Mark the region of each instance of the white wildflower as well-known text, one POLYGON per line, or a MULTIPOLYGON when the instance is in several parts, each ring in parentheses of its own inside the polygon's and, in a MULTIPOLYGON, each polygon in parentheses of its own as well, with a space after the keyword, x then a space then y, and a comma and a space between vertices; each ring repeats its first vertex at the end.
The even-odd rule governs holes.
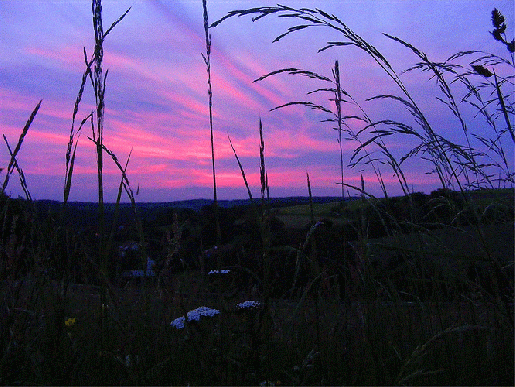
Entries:
POLYGON ((177 318, 171 322, 171 326, 173 326, 178 329, 180 329, 184 328, 184 323, 185 319, 184 317, 180 317, 178 318, 177 318))
MULTIPOLYGON (((203 306, 195 309, 188 312, 187 315, 188 321, 199 321, 201 316, 212 317, 220 313, 220 311, 215 309, 210 308, 203 306)), ((185 318, 184 316, 176 319, 171 322, 171 326, 173 326, 178 329, 184 328, 185 318)))
POLYGON ((260 304, 260 302, 258 301, 245 301, 245 302, 237 304, 237 307, 241 309, 246 308, 254 308, 259 306, 260 304))
POLYGON ((226 274, 230 273, 230 270, 223 270, 223 269, 219 271, 217 270, 212 270, 208 273, 209 275, 212 274, 217 274, 221 273, 222 274, 226 274))
POLYGON ((187 313, 188 319, 188 321, 194 320, 199 321, 200 317, 202 316, 206 316, 211 317, 220 313, 220 311, 218 310, 203 306, 200 307, 191 311, 187 313))

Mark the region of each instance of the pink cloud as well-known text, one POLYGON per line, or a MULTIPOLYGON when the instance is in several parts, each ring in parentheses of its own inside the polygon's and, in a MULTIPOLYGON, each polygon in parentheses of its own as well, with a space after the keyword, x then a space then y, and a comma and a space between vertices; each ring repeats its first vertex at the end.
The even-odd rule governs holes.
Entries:
MULTIPOLYGON (((328 116, 309 109, 294 107, 268 112, 272 108, 290 101, 313 101, 332 108, 331 94, 306 96, 307 91, 331 85, 301 77, 284 74, 253 84, 255 79, 273 70, 289 67, 311 70, 330 77, 334 59, 339 60, 343 87, 357 99, 373 120, 390 118, 409 123, 414 120, 401 104, 385 100, 368 102, 364 99, 380 93, 400 94, 399 89, 371 59, 354 47, 329 50, 317 55, 316 50, 326 39, 324 29, 311 29, 309 33, 294 34, 272 45, 269 41, 277 31, 282 32, 288 27, 282 20, 270 17, 267 22, 252 23, 234 19, 212 30, 213 40, 212 66, 214 133, 217 179, 220 188, 245 188, 226 135, 231 137, 252 186, 259 189, 259 148, 258 119, 263 119, 265 148, 271 188, 295 188, 300 192, 306 192, 305 172, 309 171, 313 189, 322 189, 339 194, 339 150, 332 124, 318 122, 328 116)), ((109 69, 106 98, 105 143, 124 164, 129 151, 133 149, 128 171, 131 182, 146 188, 210 187, 212 183, 206 68, 201 56, 205 49, 201 3, 154 1, 136 5, 127 18, 109 36, 105 47, 104 70, 109 69)), ((49 17, 45 25, 37 25, 39 13, 17 4, 19 12, 9 15, 14 37, 23 37, 20 41, 4 39, 7 45, 0 87, 0 130, 14 143, 39 98, 45 99, 24 143, 18 159, 28 175, 40 176, 38 190, 47 191, 42 185, 45 174, 56 178, 64 174, 64 160, 75 98, 85 66, 81 42, 85 41, 88 53, 93 44, 89 8, 72 20, 62 10, 57 15, 41 5, 49 17), (27 24, 27 14, 34 26, 27 24)), ((470 30, 465 20, 472 20, 471 13, 456 21, 448 15, 456 15, 457 8, 447 11, 434 6, 385 8, 385 12, 374 11, 375 19, 363 21, 357 17, 360 11, 351 5, 326 5, 337 14, 341 13, 358 33, 362 33, 384 53, 398 73, 418 60, 409 50, 382 36, 380 32, 390 32, 418 45, 432 57, 442 61, 446 52, 461 45, 470 30), (424 36, 434 36, 427 21, 442 14, 442 31, 456 31, 435 44, 424 36), (424 34, 397 23, 396 15, 410 15, 410 25, 425 25, 424 34), (424 12, 431 8, 431 18, 424 12)), ((439 92, 425 73, 400 75, 436 130, 461 142, 452 113, 433 99, 439 92)), ((87 138, 91 131, 89 124, 83 130, 78 148, 76 165, 77 181, 94 181, 96 171, 94 146, 87 138)), ((430 167, 419 159, 404 165, 408 183, 421 187, 438 183, 434 176, 419 175, 430 167)), ((367 188, 378 189, 377 179, 368 165, 345 170, 345 180, 358 186, 363 172, 367 188)), ((414 144, 406 135, 385 138, 388 149, 399 157, 414 144)), ((88 81, 78 117, 79 121, 94 108, 94 98, 88 81)), ((116 188, 119 181, 119 172, 106 154, 105 179, 116 188)), ((393 190, 399 189, 390 167, 383 165, 381 169, 386 183, 393 190)), ((485 17, 480 21, 486 37, 490 22, 489 3, 480 7, 485 17)), ((225 13, 232 5, 213 2, 209 14, 225 13)), ((358 144, 352 141, 344 141, 344 154, 347 160, 358 144)), ((355 132, 362 128, 362 123, 350 120, 349 124, 355 132)), ((345 105, 345 114, 360 113, 355 107, 345 105)), ((0 163, 8 162, 7 152, 1 152, 0 163)), ((114 15, 113 7, 106 6, 106 16, 114 15)), ((370 138, 371 133, 363 133, 362 139, 370 138)), ((94 183, 85 186, 95 191, 94 183)))
MULTIPOLYGON (((33 56, 35 60, 40 61, 43 59, 53 63, 54 64, 58 64, 61 69, 66 69, 69 71, 75 71, 81 68, 85 68, 85 64, 83 52, 79 46, 71 45, 67 45, 57 49, 45 48, 37 46, 29 46, 24 48, 24 50, 28 55, 33 56)), ((90 51, 89 55, 91 55, 90 51)))

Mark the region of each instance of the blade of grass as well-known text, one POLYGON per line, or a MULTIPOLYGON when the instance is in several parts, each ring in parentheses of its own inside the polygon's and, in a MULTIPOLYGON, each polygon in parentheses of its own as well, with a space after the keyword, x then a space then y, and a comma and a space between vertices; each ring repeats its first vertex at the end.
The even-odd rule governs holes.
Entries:
POLYGON ((20 149, 24 139, 29 129, 37 114, 42 102, 41 99, 33 110, 22 131, 19 138, 16 146, 14 150, 11 154, 10 161, 6 172, 6 176, 3 183, 2 188, 2 193, 5 193, 9 180, 11 174, 12 174, 16 160, 17 155, 20 149))
POLYGON ((253 199, 252 194, 250 190, 248 182, 246 178, 245 172, 238 156, 235 149, 229 136, 228 137, 228 138, 230 145, 238 164, 244 183, 246 187, 249 198, 251 201, 252 203, 253 199))
POLYGON ((32 200, 23 171, 20 166, 18 162, 14 156, 10 146, 7 139, 5 135, 3 135, 4 140, 8 149, 10 155, 14 162, 13 161, 14 166, 18 172, 21 186, 25 194, 28 201, 32 202, 32 200))

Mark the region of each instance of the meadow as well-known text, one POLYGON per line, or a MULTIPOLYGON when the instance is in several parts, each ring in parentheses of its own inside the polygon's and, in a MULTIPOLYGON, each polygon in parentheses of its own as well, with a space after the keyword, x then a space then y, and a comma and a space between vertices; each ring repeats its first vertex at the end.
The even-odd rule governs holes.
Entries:
POLYGON ((0 197, 1 230, 0 263, 0 384, 11 385, 514 385, 514 360, 514 176, 510 151, 513 147, 513 94, 514 42, 506 40, 504 16, 497 10, 492 10, 492 44, 506 45, 506 58, 472 51, 456 53, 447 63, 434 63, 414 45, 388 35, 421 59, 410 71, 427 70, 439 85, 441 107, 456 116, 463 143, 454 142, 432 126, 386 58, 336 16, 317 9, 295 9, 280 5, 232 12, 210 24, 207 3, 203 1, 206 51, 203 56, 207 71, 214 198, 197 210, 156 203, 138 204, 127 173, 128 161, 120 161, 103 141, 106 73, 102 67, 103 43, 130 9, 104 31, 101 0, 93 0, 94 51, 85 58, 85 67, 73 112, 64 174, 63 203, 33 201, 17 156, 41 106, 39 102, 30 116, 15 147, 10 147, 4 135, 11 157, 0 197), (211 33, 228 19, 242 16, 258 20, 280 16, 296 23, 276 39, 316 26, 339 32, 342 42, 329 41, 320 51, 353 45, 371 56, 398 88, 399 95, 379 95, 372 98, 401 104, 416 121, 409 124, 387 118, 375 122, 343 88, 338 61, 333 64, 330 78, 305 69, 280 69, 263 76, 289 76, 320 80, 328 85, 311 93, 327 96, 327 106, 306 101, 286 103, 279 110, 297 104, 327 114, 326 122, 333 123, 340 144, 349 140, 356 144, 354 153, 347 160, 340 146, 341 196, 331 201, 312 198, 309 174, 305 177, 308 200, 275 202, 269 196, 263 123, 258 122, 261 195, 253 198, 237 149, 232 148, 250 199, 231 207, 221 206, 217 197, 215 149, 213 139, 211 65, 211 33), (79 133, 91 125, 98 173, 98 203, 70 203, 79 133), (428 159, 442 186, 429 193, 413 192, 403 170, 405 160, 428 159), (383 198, 370 194, 363 178, 359 187, 345 181, 344 169, 365 166, 374 170, 383 198), (104 204, 103 167, 113 161, 121 173, 117 202, 104 204), (401 157, 389 151, 390 142, 406 136, 418 140, 416 147, 401 157), (481 133, 469 131, 462 105, 478 110, 473 119, 485 121, 481 133), (10 198, 4 193, 13 174, 17 173, 26 198, 10 198), (387 170, 397 178, 404 195, 390 196, 382 179, 387 170), (97 108, 83 118, 79 114, 83 93, 92 91, 97 108), (468 93, 459 99, 452 89, 458 82, 468 93), (357 110, 354 116, 344 116, 342 106, 349 104, 357 110), (360 122, 363 128, 356 132, 346 124, 350 119, 360 122), (131 269, 150 274, 137 277, 122 275, 131 269), (121 204, 123 194, 131 204, 121 204), (455 62, 468 57, 467 65, 455 62))

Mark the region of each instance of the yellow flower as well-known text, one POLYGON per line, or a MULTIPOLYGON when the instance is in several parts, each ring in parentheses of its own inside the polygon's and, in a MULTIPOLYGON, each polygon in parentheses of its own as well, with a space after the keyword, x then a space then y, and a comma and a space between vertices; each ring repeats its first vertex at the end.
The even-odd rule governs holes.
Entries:
POLYGON ((71 326, 75 325, 76 321, 76 318, 69 318, 65 321, 65 325, 68 327, 72 327, 71 326))

